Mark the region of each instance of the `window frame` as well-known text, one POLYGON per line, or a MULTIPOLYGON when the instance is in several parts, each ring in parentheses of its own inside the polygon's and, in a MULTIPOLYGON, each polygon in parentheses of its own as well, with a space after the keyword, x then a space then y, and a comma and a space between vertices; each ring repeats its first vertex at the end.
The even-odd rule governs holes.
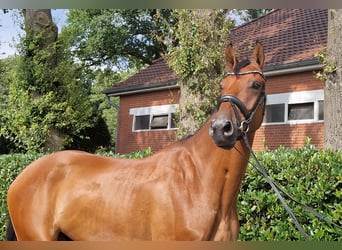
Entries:
POLYGON ((268 125, 291 124, 300 124, 307 123, 324 122, 324 113, 323 116, 323 120, 319 120, 319 102, 323 102, 324 106, 324 90, 323 89, 319 90, 303 91, 294 92, 290 92, 278 94, 273 94, 267 95, 266 108, 267 105, 284 104, 284 117, 283 122, 269 122, 263 121, 262 125, 268 125), (313 103, 313 109, 314 115, 313 119, 307 119, 289 120, 289 105, 302 104, 305 103, 313 103))

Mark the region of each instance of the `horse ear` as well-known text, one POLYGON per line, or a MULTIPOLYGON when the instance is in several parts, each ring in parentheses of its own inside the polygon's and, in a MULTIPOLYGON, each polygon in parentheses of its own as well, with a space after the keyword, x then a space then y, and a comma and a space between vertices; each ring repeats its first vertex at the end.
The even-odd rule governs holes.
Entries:
POLYGON ((235 50, 233 47, 232 43, 228 44, 225 50, 226 64, 228 70, 233 71, 233 70, 237 63, 237 60, 235 50))
POLYGON ((265 59, 264 53, 264 49, 260 42, 258 42, 257 40, 256 45, 254 49, 254 53, 253 51, 255 61, 259 64, 260 68, 263 69, 263 67, 265 59))

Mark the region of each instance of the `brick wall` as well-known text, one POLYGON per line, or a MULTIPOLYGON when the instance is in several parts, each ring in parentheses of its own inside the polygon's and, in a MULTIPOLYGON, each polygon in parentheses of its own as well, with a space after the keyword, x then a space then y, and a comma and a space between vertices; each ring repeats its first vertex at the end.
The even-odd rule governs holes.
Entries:
POLYGON ((175 104, 179 103, 179 89, 169 90, 157 91, 149 93, 137 94, 126 96, 120 96, 120 103, 118 127, 118 132, 116 149, 117 153, 123 154, 146 148, 151 147, 153 151, 157 151, 176 140, 176 130, 162 130, 134 132, 132 131, 133 119, 133 115, 129 115, 129 108, 135 108, 171 104, 175 104))
POLYGON ((256 133, 254 140, 253 147, 254 151, 263 151, 265 146, 271 149, 276 149, 281 145, 286 147, 299 148, 305 145, 305 137, 311 137, 311 143, 315 145, 318 148, 323 148, 324 138, 324 122, 315 122, 317 123, 299 124, 271 125, 262 126, 256 133))
POLYGON ((267 78, 266 91, 267 94, 277 94, 281 93, 301 91, 316 90, 324 88, 322 81, 314 77, 314 73, 309 71, 310 72, 306 72, 291 74, 286 74, 288 75, 269 77, 267 78))
MULTIPOLYGON (((175 90, 167 90, 120 97, 120 103, 117 144, 117 153, 127 153, 148 147, 151 147, 153 151, 157 151, 176 140, 176 130, 166 130, 138 132, 132 132, 133 115, 129 115, 129 109, 132 108, 170 104, 174 104, 179 102, 179 89, 175 90)), ((261 127, 256 133, 253 148, 258 151, 262 151, 266 145, 270 149, 278 148, 280 145, 297 148, 304 145, 306 136, 312 138, 311 143, 315 144, 318 148, 323 148, 324 134, 324 122, 316 122, 314 123, 294 124, 272 125, 266 125, 261 127)), ((268 77, 266 89, 267 94, 274 94, 299 91, 315 90, 323 88, 323 83, 314 77, 313 72, 305 72, 303 73, 290 74, 281 76, 268 77)))

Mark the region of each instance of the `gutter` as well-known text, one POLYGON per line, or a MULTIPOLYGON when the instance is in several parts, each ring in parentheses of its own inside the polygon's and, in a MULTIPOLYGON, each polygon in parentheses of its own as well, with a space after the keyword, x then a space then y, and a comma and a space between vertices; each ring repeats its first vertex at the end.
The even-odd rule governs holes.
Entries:
POLYGON ((298 67, 294 68, 282 69, 270 71, 265 71, 265 73, 264 73, 266 77, 282 75, 289 74, 304 72, 309 71, 321 70, 324 67, 320 64, 316 64, 318 65, 313 65, 298 67))
POLYGON ((180 87, 177 84, 177 80, 171 80, 171 81, 164 83, 155 84, 151 86, 151 85, 128 87, 123 88, 121 89, 117 89, 114 93, 110 91, 111 90, 101 92, 103 93, 108 97, 114 96, 112 97, 119 96, 129 95, 133 94, 150 92, 155 91, 165 90, 176 89, 180 87))
POLYGON ((270 76, 274 76, 290 74, 303 72, 319 70, 322 70, 323 66, 323 65, 319 63, 317 59, 313 59, 309 60, 298 62, 282 65, 266 66, 264 72, 265 76, 270 77, 270 76))

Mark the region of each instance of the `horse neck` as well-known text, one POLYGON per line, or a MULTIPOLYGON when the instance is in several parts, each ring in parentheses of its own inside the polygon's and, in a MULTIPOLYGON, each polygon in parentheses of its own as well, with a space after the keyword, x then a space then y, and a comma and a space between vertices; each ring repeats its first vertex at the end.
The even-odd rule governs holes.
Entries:
MULTIPOLYGON (((245 173, 250 153, 242 140, 237 141, 234 148, 227 150, 221 148, 216 145, 209 134, 210 118, 195 134, 195 135, 188 140, 187 145, 193 156, 195 163, 203 181, 210 185, 214 185, 216 189, 222 189, 228 175, 234 176, 234 181, 230 183, 236 187, 234 188, 239 188, 245 173)), ((254 133, 249 133, 248 138, 251 146, 254 138, 254 133)))

